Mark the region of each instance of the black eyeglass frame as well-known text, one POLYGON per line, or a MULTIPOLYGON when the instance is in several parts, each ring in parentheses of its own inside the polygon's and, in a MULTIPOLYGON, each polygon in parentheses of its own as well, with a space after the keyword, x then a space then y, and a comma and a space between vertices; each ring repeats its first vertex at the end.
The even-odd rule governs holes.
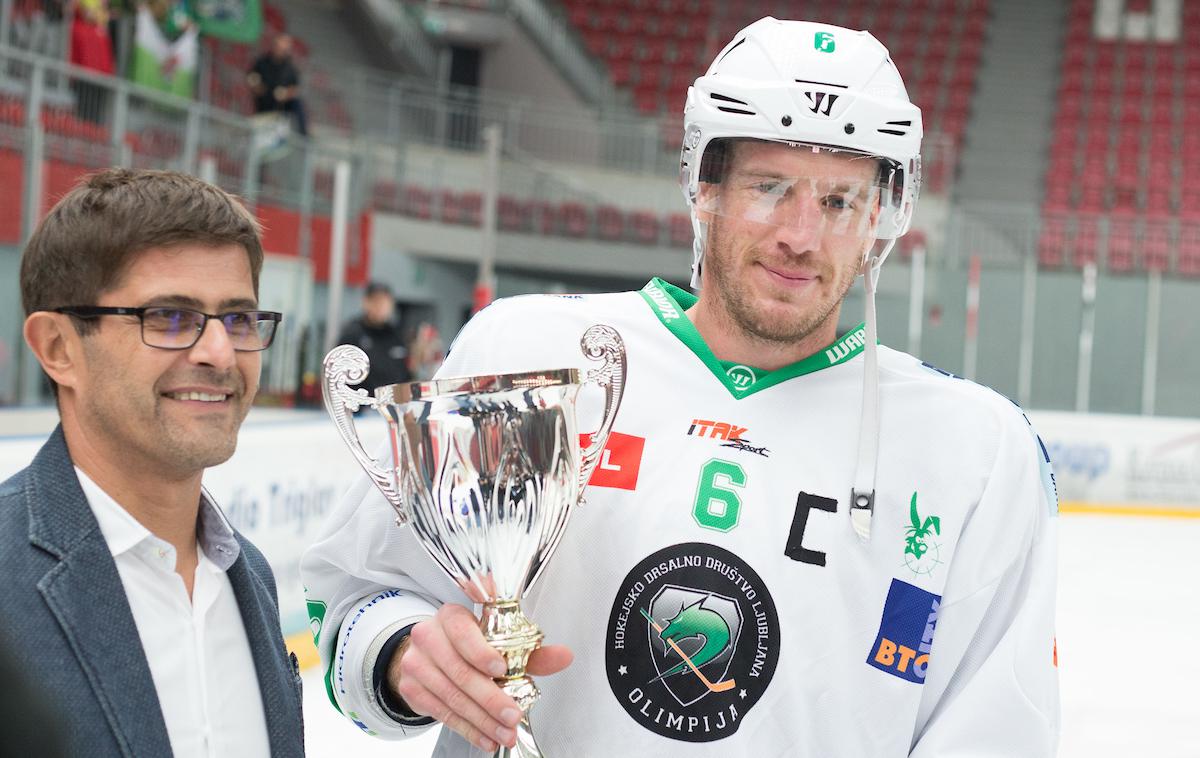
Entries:
POLYGON ((195 346, 206 329, 209 320, 215 319, 222 322, 222 328, 226 328, 223 319, 231 315, 253 314, 258 321, 270 322, 273 326, 260 348, 233 348, 238 352, 260 352, 269 348, 273 341, 279 323, 283 317, 282 313, 273 311, 257 310, 231 311, 220 314, 210 314, 190 308, 170 306, 125 307, 115 306, 64 306, 52 309, 56 313, 64 314, 83 319, 88 319, 108 315, 134 316, 139 319, 141 337, 144 344, 157 349, 170 350, 188 350, 195 346), (150 311, 176 311, 196 314, 204 317, 190 344, 170 347, 152 344, 146 341, 145 332, 145 314, 150 311))

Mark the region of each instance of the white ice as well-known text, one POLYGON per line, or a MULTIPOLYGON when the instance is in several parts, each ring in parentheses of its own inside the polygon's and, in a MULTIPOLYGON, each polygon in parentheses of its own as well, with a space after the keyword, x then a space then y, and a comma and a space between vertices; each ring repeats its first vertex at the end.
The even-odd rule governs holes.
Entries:
MULTIPOLYGON (((1063 727, 1059 758, 1200 758, 1200 519, 1183 520, 1101 516, 1065 515, 1060 518, 1060 571, 1057 632, 1063 727)), ((424 758, 430 755, 436 738, 434 731, 408 742, 388 743, 366 735, 333 710, 326 699, 318 670, 314 669, 305 674, 306 741, 309 758, 424 758)))

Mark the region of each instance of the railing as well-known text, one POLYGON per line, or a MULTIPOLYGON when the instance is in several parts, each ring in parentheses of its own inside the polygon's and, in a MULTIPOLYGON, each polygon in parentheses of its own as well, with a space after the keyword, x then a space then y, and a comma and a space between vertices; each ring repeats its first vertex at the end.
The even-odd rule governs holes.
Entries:
POLYGON ((438 64, 438 52, 428 40, 417 19, 412 16, 406 5, 395 0, 358 0, 360 6, 376 24, 386 29, 389 46, 393 53, 403 60, 409 61, 416 69, 429 78, 436 75, 438 64))
POLYGON ((509 10, 528 35, 556 61, 565 75, 589 103, 601 106, 612 104, 616 99, 616 93, 606 71, 583 53, 582 47, 570 26, 564 19, 552 13, 542 0, 508 0, 509 10))
MULTIPOLYGON (((305 95, 309 102, 341 102, 340 112, 349 113, 349 123, 341 126, 344 134, 392 145, 424 145, 474 152, 481 152, 480 128, 489 123, 502 124, 505 151, 559 164, 558 171, 568 171, 580 165, 614 169, 636 174, 672 177, 677 173, 683 122, 679 114, 645 118, 624 110, 546 104, 531 96, 502 95, 468 87, 437 86, 434 82, 358 66, 338 67, 338 75, 309 77, 305 95)), ((927 133, 923 148, 925 193, 947 194, 953 187, 957 153, 953 140, 937 132, 927 133)), ((245 71, 216 61, 213 80, 221 87, 243 91, 245 71)), ((310 107, 314 117, 321 111, 310 107)))

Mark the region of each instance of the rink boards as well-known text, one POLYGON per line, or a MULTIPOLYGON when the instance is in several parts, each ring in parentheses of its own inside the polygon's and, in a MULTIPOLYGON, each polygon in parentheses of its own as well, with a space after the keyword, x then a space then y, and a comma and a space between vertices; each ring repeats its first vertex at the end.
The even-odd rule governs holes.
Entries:
MULTIPOLYGON (((207 471, 203 482, 235 526, 260 547, 272 563, 278 582, 282 625, 292 647, 311 662, 313 653, 306 641, 308 622, 298 568, 300 554, 316 537, 323 519, 335 508, 343 492, 359 473, 358 466, 323 412, 260 408, 253 410, 241 431, 237 453, 226 463, 207 471)), ((1054 465, 1062 512, 1200 519, 1200 420, 1030 411, 1029 416, 1039 432, 1054 465)), ((0 480, 6 479, 30 461, 58 420, 53 409, 0 411, 0 480)), ((385 427, 381 418, 367 416, 356 423, 368 450, 375 450, 384 440, 385 427)))

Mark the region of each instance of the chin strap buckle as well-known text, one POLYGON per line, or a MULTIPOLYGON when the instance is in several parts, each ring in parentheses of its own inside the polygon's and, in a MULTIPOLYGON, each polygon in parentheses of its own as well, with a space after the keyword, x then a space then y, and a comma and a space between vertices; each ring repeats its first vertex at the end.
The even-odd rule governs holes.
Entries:
POLYGON ((852 489, 850 516, 852 525, 859 538, 863 540, 869 540, 870 536, 872 515, 875 495, 874 491, 866 492, 860 492, 852 489))

